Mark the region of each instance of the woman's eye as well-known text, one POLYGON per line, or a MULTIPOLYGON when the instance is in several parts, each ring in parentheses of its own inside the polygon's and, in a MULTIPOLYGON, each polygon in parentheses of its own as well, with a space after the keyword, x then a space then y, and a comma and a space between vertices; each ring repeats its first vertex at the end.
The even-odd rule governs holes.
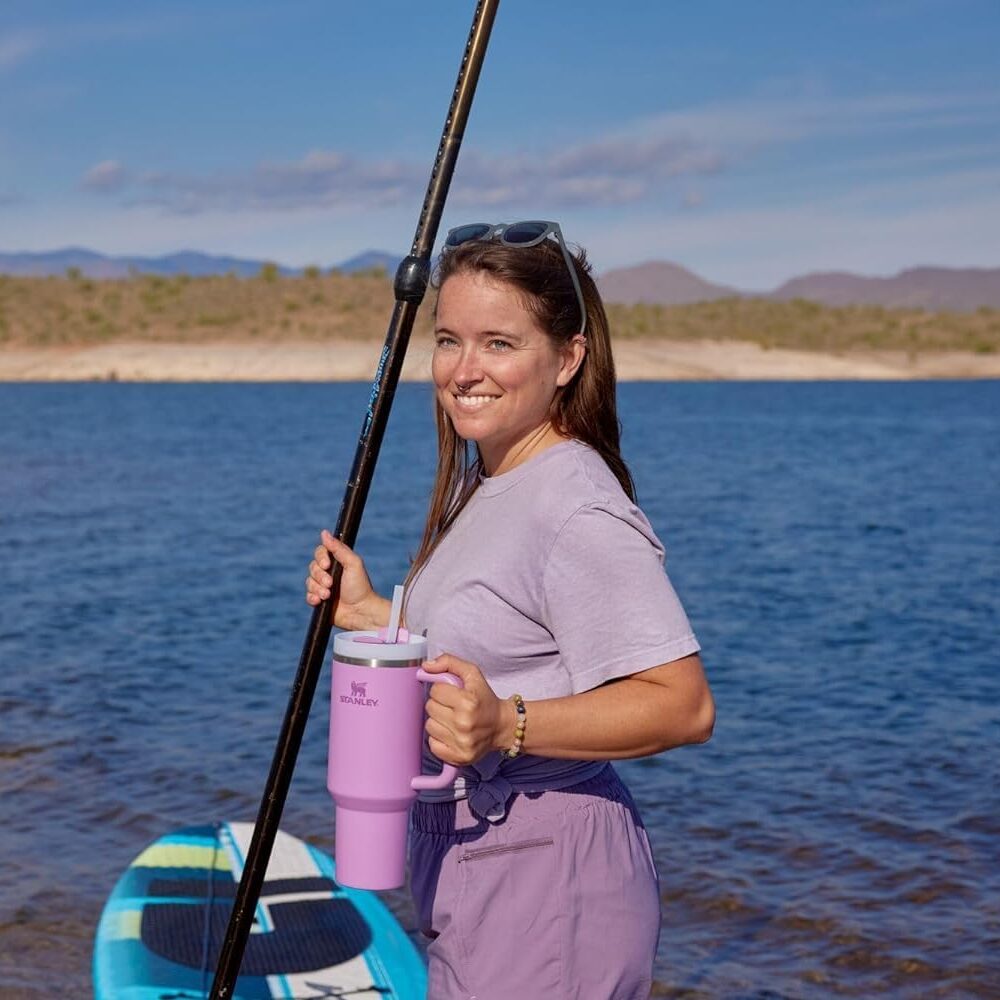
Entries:
POLYGON ((453 338, 445 336, 437 336, 435 343, 436 347, 440 349, 448 349, 455 346, 456 342, 453 338))
POLYGON ((492 351, 505 351, 510 349, 510 343, 504 340, 497 338, 493 338, 488 345, 492 351))

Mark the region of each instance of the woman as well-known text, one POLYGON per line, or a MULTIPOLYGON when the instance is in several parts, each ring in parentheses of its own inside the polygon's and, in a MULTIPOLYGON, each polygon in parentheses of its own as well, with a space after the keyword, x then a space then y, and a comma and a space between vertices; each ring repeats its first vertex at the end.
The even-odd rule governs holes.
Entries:
MULTIPOLYGON (((620 455, 614 373, 607 318, 583 252, 571 257, 556 223, 464 226, 450 232, 439 267, 433 363, 439 449, 438 472, 423 539, 407 580, 406 617, 409 629, 428 632, 432 672, 449 671, 463 679, 464 689, 433 684, 427 704, 427 748, 436 758, 462 767, 461 778, 446 793, 424 793, 414 809, 411 840, 412 889, 423 929, 429 936, 429 997, 441 998, 647 998, 660 921, 657 877, 646 835, 630 796, 607 761, 645 756, 710 738, 715 710, 689 624, 663 569, 663 549, 635 502, 631 476, 620 455)), ((373 629, 388 623, 389 601, 373 591, 360 557, 324 531, 306 582, 310 604, 329 598, 331 556, 344 568, 333 620, 340 629, 373 629)))

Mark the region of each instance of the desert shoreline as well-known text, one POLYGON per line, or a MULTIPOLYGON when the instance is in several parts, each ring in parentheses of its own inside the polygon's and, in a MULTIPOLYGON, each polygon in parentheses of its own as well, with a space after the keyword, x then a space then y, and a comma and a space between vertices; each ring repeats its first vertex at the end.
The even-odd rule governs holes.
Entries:
MULTIPOLYGON (((0 383, 95 381, 148 382, 279 382, 372 381, 382 343, 354 340, 304 341, 228 341, 214 343, 116 342, 108 344, 52 347, 0 348, 0 383)), ((1000 355, 953 351, 922 352, 880 351, 829 353, 763 347, 747 341, 675 341, 653 338, 619 340, 614 345, 619 381, 755 381, 983 379, 1000 379, 1000 355)), ((405 381, 426 381, 429 377, 430 345, 423 341, 411 342, 402 376, 405 381)))

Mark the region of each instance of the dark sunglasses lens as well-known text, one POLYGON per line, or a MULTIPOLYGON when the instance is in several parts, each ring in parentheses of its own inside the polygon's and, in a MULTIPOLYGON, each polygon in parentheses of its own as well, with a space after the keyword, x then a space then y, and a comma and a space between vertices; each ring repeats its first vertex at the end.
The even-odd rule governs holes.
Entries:
POLYGON ((549 229, 548 224, 543 222, 523 222, 513 224, 507 227, 503 234, 503 241, 509 244, 522 245, 540 241, 547 233, 549 229))
POLYGON ((451 247, 456 247, 466 242, 481 239, 489 233, 492 227, 487 224, 479 223, 464 225, 450 231, 446 239, 445 245, 451 247))

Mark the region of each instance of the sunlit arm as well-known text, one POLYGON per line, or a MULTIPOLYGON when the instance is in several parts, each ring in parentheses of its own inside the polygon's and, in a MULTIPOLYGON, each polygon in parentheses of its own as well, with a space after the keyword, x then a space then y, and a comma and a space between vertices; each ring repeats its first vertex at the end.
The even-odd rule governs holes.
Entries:
MULTIPOLYGON (((699 656, 694 654, 576 695, 526 702, 526 728, 522 752, 555 758, 605 760, 649 756, 677 746, 708 741, 714 726, 715 708, 699 656)), ((477 666, 446 653, 425 664, 429 672, 451 671, 464 681, 462 690, 445 684, 433 684, 427 706, 427 732, 431 752, 448 763, 461 766, 477 761, 490 751, 509 749, 514 741, 516 710, 513 701, 497 699, 477 666)))
MULTIPOLYGON (((599 759, 621 759, 647 756, 687 744, 704 743, 711 737, 715 718, 714 702, 698 654, 692 655, 607 684, 582 694, 526 703, 526 725, 523 752, 556 758, 599 759)), ((511 725, 498 736, 498 750, 509 746, 515 723, 515 711, 511 705, 505 713, 511 725)))

